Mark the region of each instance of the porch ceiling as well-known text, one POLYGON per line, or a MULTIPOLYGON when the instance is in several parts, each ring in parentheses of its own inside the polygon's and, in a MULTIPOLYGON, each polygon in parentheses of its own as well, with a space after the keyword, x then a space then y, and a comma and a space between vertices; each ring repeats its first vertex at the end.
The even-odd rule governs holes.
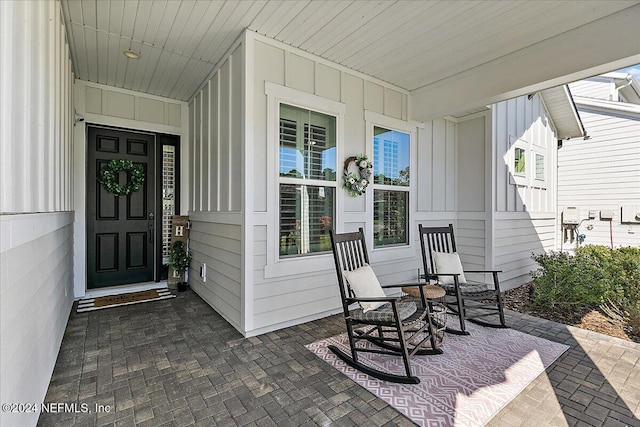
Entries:
POLYGON ((188 101, 245 28, 411 91, 423 91, 431 86, 518 52, 636 5, 639 1, 442 1, 301 1, 247 1, 97 0, 61 0, 76 76, 81 79, 181 100, 188 101), (126 48, 141 52, 140 60, 128 60, 122 53, 126 48))

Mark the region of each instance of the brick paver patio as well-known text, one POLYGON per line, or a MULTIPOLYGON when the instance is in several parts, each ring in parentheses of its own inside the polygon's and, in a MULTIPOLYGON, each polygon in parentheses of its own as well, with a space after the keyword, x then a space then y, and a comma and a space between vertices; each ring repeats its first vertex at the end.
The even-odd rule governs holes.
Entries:
MULTIPOLYGON (((323 426, 411 426, 411 421, 319 359, 305 348, 304 344, 343 332, 345 324, 338 315, 251 338, 245 339, 191 290, 174 299, 71 315, 46 398, 46 402, 87 403, 90 413, 41 414, 39 426, 323 426), (96 413, 96 403, 103 409, 96 413)), ((640 345, 517 313, 507 311, 508 325, 521 331, 570 345, 570 349, 491 421, 491 426, 640 426, 640 345)))

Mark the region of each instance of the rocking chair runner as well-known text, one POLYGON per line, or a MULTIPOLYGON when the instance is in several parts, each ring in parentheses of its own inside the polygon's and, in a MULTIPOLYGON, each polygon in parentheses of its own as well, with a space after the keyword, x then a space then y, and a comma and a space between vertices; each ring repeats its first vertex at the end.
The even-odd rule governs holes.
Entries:
MULTIPOLYGON (((416 384, 421 381, 412 374, 409 358, 415 355, 429 355, 442 353, 435 333, 436 329, 428 305, 418 309, 414 301, 402 301, 396 297, 377 296, 357 297, 358 293, 368 295, 377 294, 365 291, 360 283, 356 283, 356 274, 365 279, 369 277, 374 283, 378 295, 385 295, 369 265, 369 260, 362 227, 358 232, 337 234, 331 229, 330 234, 351 354, 346 353, 335 346, 328 347, 333 353, 350 366, 378 379, 393 382, 416 384), (375 369, 360 362, 358 355, 364 352, 402 356, 406 375, 400 375, 375 369), (350 311, 348 306, 358 302, 362 307, 350 311), (368 346, 358 345, 362 340, 372 344, 368 346)), ((421 286, 417 284, 408 284, 383 286, 387 288, 413 286, 421 286)), ((365 288, 370 283, 364 283, 365 288)))
POLYGON ((439 286, 444 288, 449 299, 454 301, 447 303, 448 308, 458 314, 460 322, 460 331, 447 329, 447 332, 467 335, 464 319, 484 326, 500 328, 506 328, 498 276, 499 271, 493 271, 463 270, 458 258, 452 223, 447 227, 424 227, 419 223, 419 231, 425 277, 428 283, 432 280, 436 280, 439 286), (466 283, 465 273, 492 274, 493 284, 475 283, 466 283), (498 315, 498 323, 491 323, 478 319, 498 315))

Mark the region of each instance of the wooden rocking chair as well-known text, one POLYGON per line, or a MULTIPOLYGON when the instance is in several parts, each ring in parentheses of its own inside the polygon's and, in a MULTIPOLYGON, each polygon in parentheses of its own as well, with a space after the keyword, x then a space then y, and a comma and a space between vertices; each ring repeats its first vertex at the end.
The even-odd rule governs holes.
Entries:
POLYGON ((453 228, 452 223, 447 227, 424 227, 419 223, 419 231, 426 282, 437 280, 437 284, 445 289, 448 300, 447 307, 459 316, 460 324, 460 330, 446 329, 450 333, 467 335, 464 319, 484 326, 499 328, 506 328, 498 276, 499 271, 463 270, 457 254, 453 228), (491 274, 493 279, 492 284, 466 282, 465 273, 491 274), (488 322, 480 319, 493 316, 498 322, 488 322))
MULTIPOLYGON (((328 347, 333 353, 350 366, 373 377, 386 381, 411 384, 420 383, 419 377, 413 376, 409 360, 413 355, 433 355, 442 353, 436 333, 436 328, 428 305, 418 308, 414 301, 404 301, 394 297, 387 297, 370 267, 363 229, 357 232, 337 234, 331 229, 330 234, 350 348, 350 355, 335 346, 328 347), (358 354, 363 352, 402 356, 406 375, 400 375, 375 369, 360 362, 358 354), (350 306, 356 303, 361 306, 350 311, 350 306), (358 345, 362 340, 374 345, 358 345)), ((383 288, 422 286, 421 284, 388 285, 383 288)))

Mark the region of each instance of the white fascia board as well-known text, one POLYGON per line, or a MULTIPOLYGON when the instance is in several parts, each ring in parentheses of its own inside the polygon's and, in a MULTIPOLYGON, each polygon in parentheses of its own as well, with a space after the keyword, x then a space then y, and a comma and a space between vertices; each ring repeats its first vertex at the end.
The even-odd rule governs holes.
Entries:
POLYGON ((627 103, 611 101, 599 100, 591 98, 579 97, 574 97, 575 103, 582 107, 592 107, 601 109, 614 111, 618 112, 629 113, 636 115, 640 115, 640 105, 631 104, 627 103))

